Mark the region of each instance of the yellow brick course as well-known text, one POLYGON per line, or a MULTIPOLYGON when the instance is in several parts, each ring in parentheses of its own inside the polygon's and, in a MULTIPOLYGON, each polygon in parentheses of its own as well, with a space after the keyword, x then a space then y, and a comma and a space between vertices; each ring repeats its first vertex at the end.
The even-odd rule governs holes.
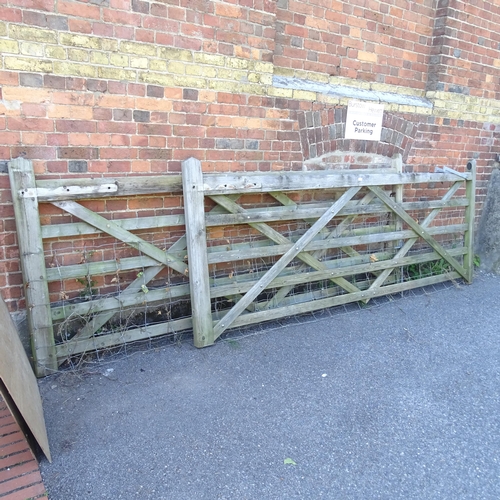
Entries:
POLYGON ((115 68, 99 67, 98 70, 98 74, 99 78, 108 79, 128 81, 132 81, 132 82, 136 81, 137 73, 136 71, 115 68))
POLYGON ((172 61, 168 63, 167 69, 170 73, 177 74, 184 74, 185 72, 186 66, 187 65, 182 62, 174 61, 172 61))
POLYGON ((155 57, 157 54, 157 49, 155 45, 151 44, 140 43, 132 42, 120 42, 120 49, 124 52, 139 55, 155 57))
POLYGON ((256 73, 251 72, 249 73, 247 79, 248 77, 249 82, 256 83, 260 83, 260 75, 256 73))
POLYGON ((275 97, 292 98, 293 96, 293 90, 289 89, 279 88, 271 87, 273 88, 268 89, 268 95, 275 97))
POLYGON ((45 49, 45 55, 47 58, 56 59, 65 59, 67 58, 67 54, 66 49, 56 46, 46 46, 45 49))
POLYGON ((265 62, 260 62, 256 61, 254 65, 254 70, 258 72, 267 73, 273 73, 274 64, 265 62))
POLYGON ((130 57, 130 66, 133 68, 147 69, 148 67, 148 59, 145 57, 130 57))
POLYGON ((319 94, 321 95, 318 95, 318 101, 333 105, 338 105, 340 101, 338 97, 331 96, 323 94, 319 94))
POLYGON ((200 78, 186 76, 176 75, 174 77, 174 82, 176 86, 188 87, 193 88, 207 88, 207 80, 200 78))
POLYGON ((78 47, 93 49, 100 49, 102 44, 101 43, 101 39, 96 37, 91 37, 82 35, 78 35, 69 33, 60 33, 59 41, 63 45, 78 47))
POLYGON ((68 57, 69 60, 81 62, 88 62, 89 60, 89 52, 84 50, 78 49, 68 49, 67 53, 68 57))
POLYGON ((102 39, 101 42, 101 50, 106 51, 110 51, 114 52, 118 51, 118 41, 114 39, 102 39))
POLYGON ((158 50, 158 55, 160 58, 179 61, 192 62, 193 60, 193 56, 191 52, 187 50, 170 48, 163 47, 158 50))
MULTIPOLYGON (((100 78, 160 85, 167 87, 187 87, 200 89, 200 100, 203 94, 205 102, 213 102, 217 91, 241 93, 299 99, 311 102, 317 101, 334 105, 345 104, 350 100, 304 90, 275 88, 272 81, 273 75, 291 77, 334 85, 343 85, 366 90, 427 98, 433 103, 433 108, 386 103, 385 109, 405 113, 433 114, 445 118, 457 118, 471 120, 500 122, 500 101, 485 99, 449 92, 426 92, 420 89, 329 76, 323 73, 275 67, 272 63, 240 57, 233 57, 160 46, 153 43, 143 43, 90 36, 10 23, 0 22, 0 60, 0 67, 10 70, 40 73, 52 73, 56 75, 100 78)), ((359 50, 358 55, 360 60, 375 61, 377 55, 359 50)), ((500 67, 500 59, 493 61, 493 67, 500 67)))
POLYGON ((264 75, 260 75, 260 80, 262 84, 268 86, 272 86, 272 74, 262 74, 264 75))
POLYGON ((213 90, 226 92, 230 93, 233 92, 237 92, 238 85, 233 82, 220 80, 208 80, 209 88, 213 90))
POLYGON ((309 80, 317 81, 327 83, 328 81, 328 76, 324 74, 306 71, 302 71, 298 70, 293 76, 295 76, 302 79, 309 80))
POLYGON ((317 97, 317 93, 308 91, 300 90, 293 90, 293 98, 295 99, 311 101, 315 101, 317 97))
POLYGON ((328 83, 332 85, 343 85, 361 89, 370 90, 377 90, 372 87, 370 82, 368 82, 341 77, 329 77, 328 83))
POLYGON ((168 62, 163 60, 162 60, 152 59, 154 60, 149 60, 149 64, 148 65, 149 69, 150 69, 154 71, 166 71, 167 69, 168 62))
POLYGON ((26 55, 38 57, 44 57, 44 45, 39 43, 29 42, 21 42, 20 45, 20 50, 21 54, 26 55))
POLYGON ((91 51, 91 53, 90 62, 94 64, 104 65, 108 65, 109 63, 109 54, 102 52, 91 51))
POLYGON ((227 66, 231 68, 243 69, 247 69, 249 66, 249 61, 246 59, 228 58, 227 61, 227 66))
POLYGON ((19 53, 19 45, 17 41, 11 40, 3 39, 1 40, 0 41, 0 53, 8 53, 15 54, 19 53))
POLYGON ((268 88, 267 90, 267 88, 262 86, 263 85, 251 84, 235 84, 236 92, 240 92, 245 93, 259 95, 267 95, 268 88))
POLYGON ((4 57, 4 66, 6 69, 23 71, 34 72, 48 73, 52 73, 53 63, 50 61, 30 58, 8 57, 4 57))
POLYGON ((115 66, 124 67, 124 68, 129 66, 129 57, 124 55, 111 53, 109 58, 110 62, 111 65, 115 66))
POLYGON ((434 107, 433 114, 444 118, 455 118, 474 121, 489 121, 499 123, 500 102, 492 99, 485 99, 477 97, 454 93, 444 92, 428 92, 427 97, 433 100, 434 107))
POLYGON ((399 105, 398 107, 398 111, 404 113, 415 113, 417 112, 417 108, 416 106, 406 105, 399 105))
POLYGON ((185 69, 186 75, 199 76, 203 76, 209 78, 215 78, 217 75, 217 68, 197 65, 186 65, 185 69))
POLYGON ((289 68, 275 67, 274 70, 274 75, 278 76, 291 77, 296 76, 295 74, 295 70, 289 68))
POLYGON ((225 57, 220 55, 209 54, 199 53, 194 53, 194 62, 204 64, 219 66, 224 66, 226 61, 225 57))
POLYGON ((220 68, 218 72, 218 77, 222 79, 230 80, 243 81, 247 75, 248 73, 249 72, 239 70, 235 70, 228 68, 220 68))
POLYGON ((139 81, 145 83, 158 85, 162 85, 168 87, 172 87, 175 85, 173 76, 168 74, 148 72, 140 72, 138 78, 139 81))
POLYGON ((31 27, 20 25, 11 24, 9 27, 9 33, 10 37, 16 40, 25 40, 42 42, 51 43, 57 43, 57 34, 55 31, 38 28, 31 27))
POLYGON ((54 69, 53 72, 59 75, 75 76, 86 77, 97 77, 97 67, 90 65, 79 64, 66 62, 54 61, 53 66, 54 69))

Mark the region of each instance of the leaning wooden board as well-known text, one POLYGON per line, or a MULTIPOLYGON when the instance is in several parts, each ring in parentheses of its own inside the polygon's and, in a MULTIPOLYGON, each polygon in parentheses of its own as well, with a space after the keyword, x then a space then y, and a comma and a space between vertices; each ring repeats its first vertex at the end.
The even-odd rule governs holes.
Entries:
POLYGON ((23 429, 26 425, 40 446, 47 459, 51 462, 51 457, 43 412, 42 403, 36 379, 4 300, 0 296, 0 377, 1 381, 0 390, 12 414, 17 420, 22 419, 18 424, 23 429))

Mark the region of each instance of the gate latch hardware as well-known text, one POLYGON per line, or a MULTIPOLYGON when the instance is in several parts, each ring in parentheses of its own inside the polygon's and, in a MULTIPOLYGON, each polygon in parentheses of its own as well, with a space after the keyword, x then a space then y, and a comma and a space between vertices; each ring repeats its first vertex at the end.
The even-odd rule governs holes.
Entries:
POLYGON ((464 173, 460 172, 445 166, 446 167, 440 168, 441 167, 436 167, 435 170, 436 173, 450 173, 458 176, 464 179, 468 179, 468 175, 464 173))

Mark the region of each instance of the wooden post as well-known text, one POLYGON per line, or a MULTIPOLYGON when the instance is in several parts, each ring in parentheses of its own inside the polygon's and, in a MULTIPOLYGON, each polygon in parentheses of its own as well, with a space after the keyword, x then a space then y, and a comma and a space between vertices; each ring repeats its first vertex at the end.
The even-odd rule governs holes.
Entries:
MULTIPOLYGON (((395 154, 392 159, 392 168, 396 170, 397 173, 402 174, 403 168, 402 158, 401 154, 395 154)), ((403 202, 403 184, 398 184, 394 186, 395 196, 395 202, 401 205, 403 202)), ((401 220, 398 217, 395 222, 396 224, 397 230, 402 230, 403 225, 401 220)))
POLYGON ((38 377, 45 376, 57 370, 57 361, 52 321, 41 230, 35 180, 32 162, 23 158, 18 158, 9 162, 9 175, 11 187, 23 279, 25 293, 28 325, 31 337, 32 352, 35 364, 35 372, 38 377), (30 190, 28 197, 26 191, 30 190))
MULTIPOLYGON (((396 173, 402 174, 403 170, 402 154, 395 154, 392 159, 392 167, 398 172, 396 173)), ((394 186, 395 198, 396 203, 401 206, 403 202, 403 194, 404 184, 399 184, 394 186)), ((395 272, 394 274, 396 283, 401 282, 403 277, 403 271, 401 267, 395 268, 395 272)), ((393 213, 393 217, 396 227, 396 231, 403 231, 403 224, 401 219, 393 213)), ((394 251, 394 256, 398 252, 403 245, 403 241, 401 240, 396 241, 393 249, 394 251)))
POLYGON ((182 175, 186 231, 189 277, 191 296, 194 346, 198 347, 204 347, 214 343, 214 332, 211 311, 210 288, 208 267, 204 199, 203 175, 200 161, 194 158, 190 158, 182 162, 182 175))
POLYGON ((465 222, 468 227, 465 233, 465 238, 464 245, 467 249, 467 253, 464 257, 463 266, 465 268, 467 275, 466 281, 471 284, 473 279, 474 263, 474 237, 475 215, 475 202, 476 180, 476 164, 475 160, 469 160, 467 163, 467 171, 471 173, 471 179, 466 181, 466 197, 469 202, 465 212, 465 222))

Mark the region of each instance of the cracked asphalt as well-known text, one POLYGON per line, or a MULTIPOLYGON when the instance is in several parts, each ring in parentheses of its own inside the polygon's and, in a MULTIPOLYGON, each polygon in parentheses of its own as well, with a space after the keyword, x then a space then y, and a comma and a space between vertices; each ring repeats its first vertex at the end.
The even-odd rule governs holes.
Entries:
POLYGON ((99 363, 87 363, 78 371, 62 372, 39 381, 54 463, 42 459, 41 470, 50 500, 111 499, 166 499, 170 500, 215 499, 496 499, 500 498, 500 277, 478 273, 472 285, 451 285, 381 300, 370 307, 330 312, 272 325, 247 335, 240 331, 211 347, 197 351, 188 340, 179 345, 158 342, 153 349, 133 351, 99 363))

